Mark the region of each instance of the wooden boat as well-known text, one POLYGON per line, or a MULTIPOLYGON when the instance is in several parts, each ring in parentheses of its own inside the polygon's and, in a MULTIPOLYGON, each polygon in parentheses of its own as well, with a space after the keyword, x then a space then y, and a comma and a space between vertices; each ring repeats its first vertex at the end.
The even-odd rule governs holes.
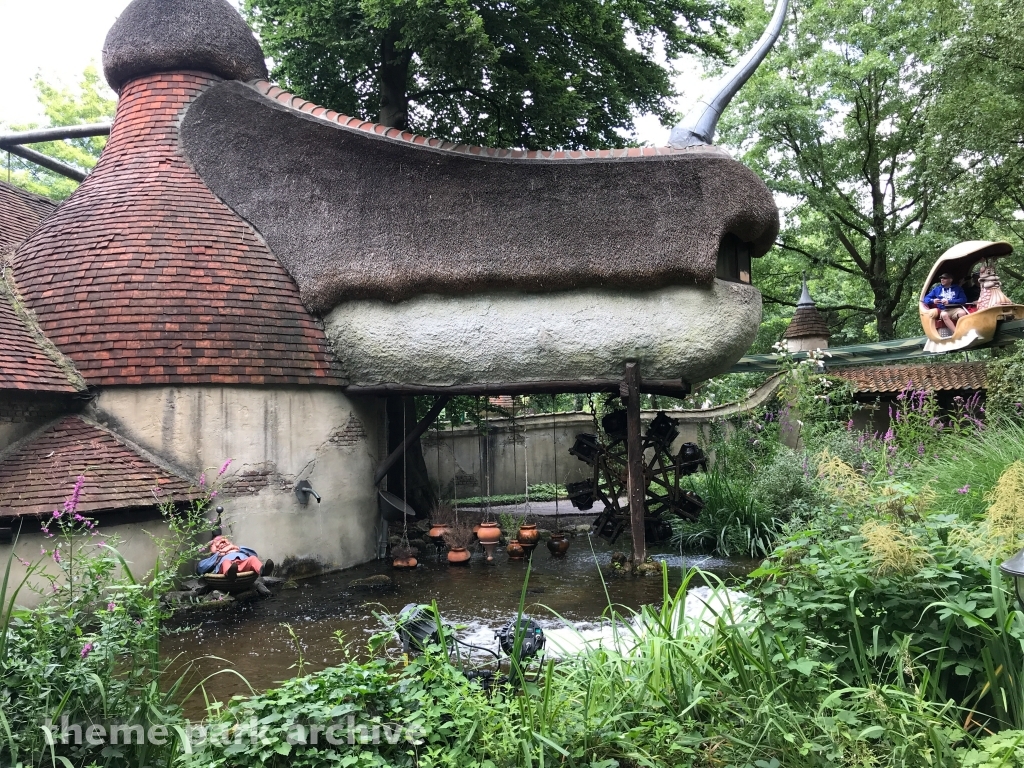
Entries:
POLYGON ((202 581, 213 589, 223 592, 233 594, 247 591, 253 588, 259 576, 258 572, 252 571, 238 572, 234 580, 229 581, 226 575, 217 573, 211 573, 205 574, 200 577, 202 581))
POLYGON ((975 265, 983 261, 989 263, 1013 252, 1012 246, 1005 242, 977 241, 966 241, 953 246, 940 256, 933 266, 921 290, 918 306, 922 327, 927 339, 924 350, 932 353, 949 352, 983 346, 991 341, 1000 322, 1024 319, 1024 306, 1013 303, 1003 295, 993 269, 977 303, 967 305, 978 309, 959 319, 951 335, 943 336, 941 332, 945 327, 941 320, 929 316, 928 311, 922 307, 921 302, 942 273, 950 273, 955 283, 960 284, 970 275, 975 265))

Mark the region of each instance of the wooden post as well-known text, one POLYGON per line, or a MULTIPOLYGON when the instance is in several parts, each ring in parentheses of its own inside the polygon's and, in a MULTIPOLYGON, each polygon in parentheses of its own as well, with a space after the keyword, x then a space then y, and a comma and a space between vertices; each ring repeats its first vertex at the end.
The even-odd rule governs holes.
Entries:
POLYGON ((640 373, 638 363, 631 362, 626 364, 624 378, 620 390, 620 394, 625 402, 627 417, 627 454, 628 472, 627 483, 633 545, 633 555, 634 569, 646 560, 645 526, 644 521, 646 484, 644 474, 641 441, 640 394, 640 373))

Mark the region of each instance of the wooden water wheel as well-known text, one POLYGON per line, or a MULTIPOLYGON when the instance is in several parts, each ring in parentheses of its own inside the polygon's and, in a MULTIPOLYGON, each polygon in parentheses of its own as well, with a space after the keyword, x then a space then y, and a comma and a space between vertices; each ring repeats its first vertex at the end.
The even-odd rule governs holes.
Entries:
MULTIPOLYGON (((644 518, 647 539, 653 541, 664 540, 672 533, 667 519, 673 516, 688 520, 696 520, 704 506, 703 500, 695 492, 681 485, 681 479, 702 469, 707 471, 707 461, 702 450, 695 443, 685 443, 673 454, 672 447, 678 436, 677 421, 661 410, 642 435, 644 481, 645 485, 644 518)), ((603 417, 599 432, 578 434, 569 452, 593 468, 591 479, 566 484, 568 498, 576 509, 589 510, 599 501, 604 507, 592 525, 591 532, 613 543, 630 523, 630 512, 627 499, 626 410, 615 409, 603 417)))

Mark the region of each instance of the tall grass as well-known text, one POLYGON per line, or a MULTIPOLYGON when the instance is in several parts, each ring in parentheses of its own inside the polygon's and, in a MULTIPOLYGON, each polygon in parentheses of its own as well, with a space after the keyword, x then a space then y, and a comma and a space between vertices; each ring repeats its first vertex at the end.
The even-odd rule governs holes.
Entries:
POLYGON ((936 456, 928 446, 929 455, 898 474, 915 487, 926 488, 934 495, 933 508, 958 514, 963 520, 982 514, 987 507, 985 496, 994 489, 1001 475, 1010 464, 1024 457, 1024 423, 1002 419, 990 421, 986 428, 969 434, 941 437, 936 456))
POLYGON ((782 525, 755 497, 749 484, 728 477, 716 466, 709 473, 688 477, 687 482, 706 504, 696 521, 670 520, 673 529, 672 544, 685 551, 726 557, 733 556, 761 557, 767 555, 773 547, 782 525))

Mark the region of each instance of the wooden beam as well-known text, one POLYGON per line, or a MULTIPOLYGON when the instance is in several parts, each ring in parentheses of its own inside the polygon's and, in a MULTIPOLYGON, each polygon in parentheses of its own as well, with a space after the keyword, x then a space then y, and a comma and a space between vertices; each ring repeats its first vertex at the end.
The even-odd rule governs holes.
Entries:
MULTIPOLYGON (((620 382, 604 380, 574 380, 570 381, 545 381, 439 386, 393 383, 385 383, 374 385, 351 385, 343 388, 346 394, 353 395, 487 395, 557 394, 603 392, 619 392, 620 382)), ((691 393, 689 385, 681 380, 650 379, 640 381, 639 388, 641 393, 671 396, 681 398, 691 393)))
POLYGON ((429 427, 436 419, 441 411, 450 399, 449 395, 439 395, 426 415, 418 422, 410 433, 405 438, 401 445, 395 448, 377 468, 374 477, 374 485, 379 484, 389 471, 412 445, 429 427))
POLYGON ((644 525, 646 487, 643 463, 643 454, 641 434, 642 430, 640 410, 640 374, 638 362, 626 363, 624 377, 620 390, 620 394, 626 405, 627 421, 627 483, 633 545, 633 555, 634 569, 646 560, 645 523, 644 525))

